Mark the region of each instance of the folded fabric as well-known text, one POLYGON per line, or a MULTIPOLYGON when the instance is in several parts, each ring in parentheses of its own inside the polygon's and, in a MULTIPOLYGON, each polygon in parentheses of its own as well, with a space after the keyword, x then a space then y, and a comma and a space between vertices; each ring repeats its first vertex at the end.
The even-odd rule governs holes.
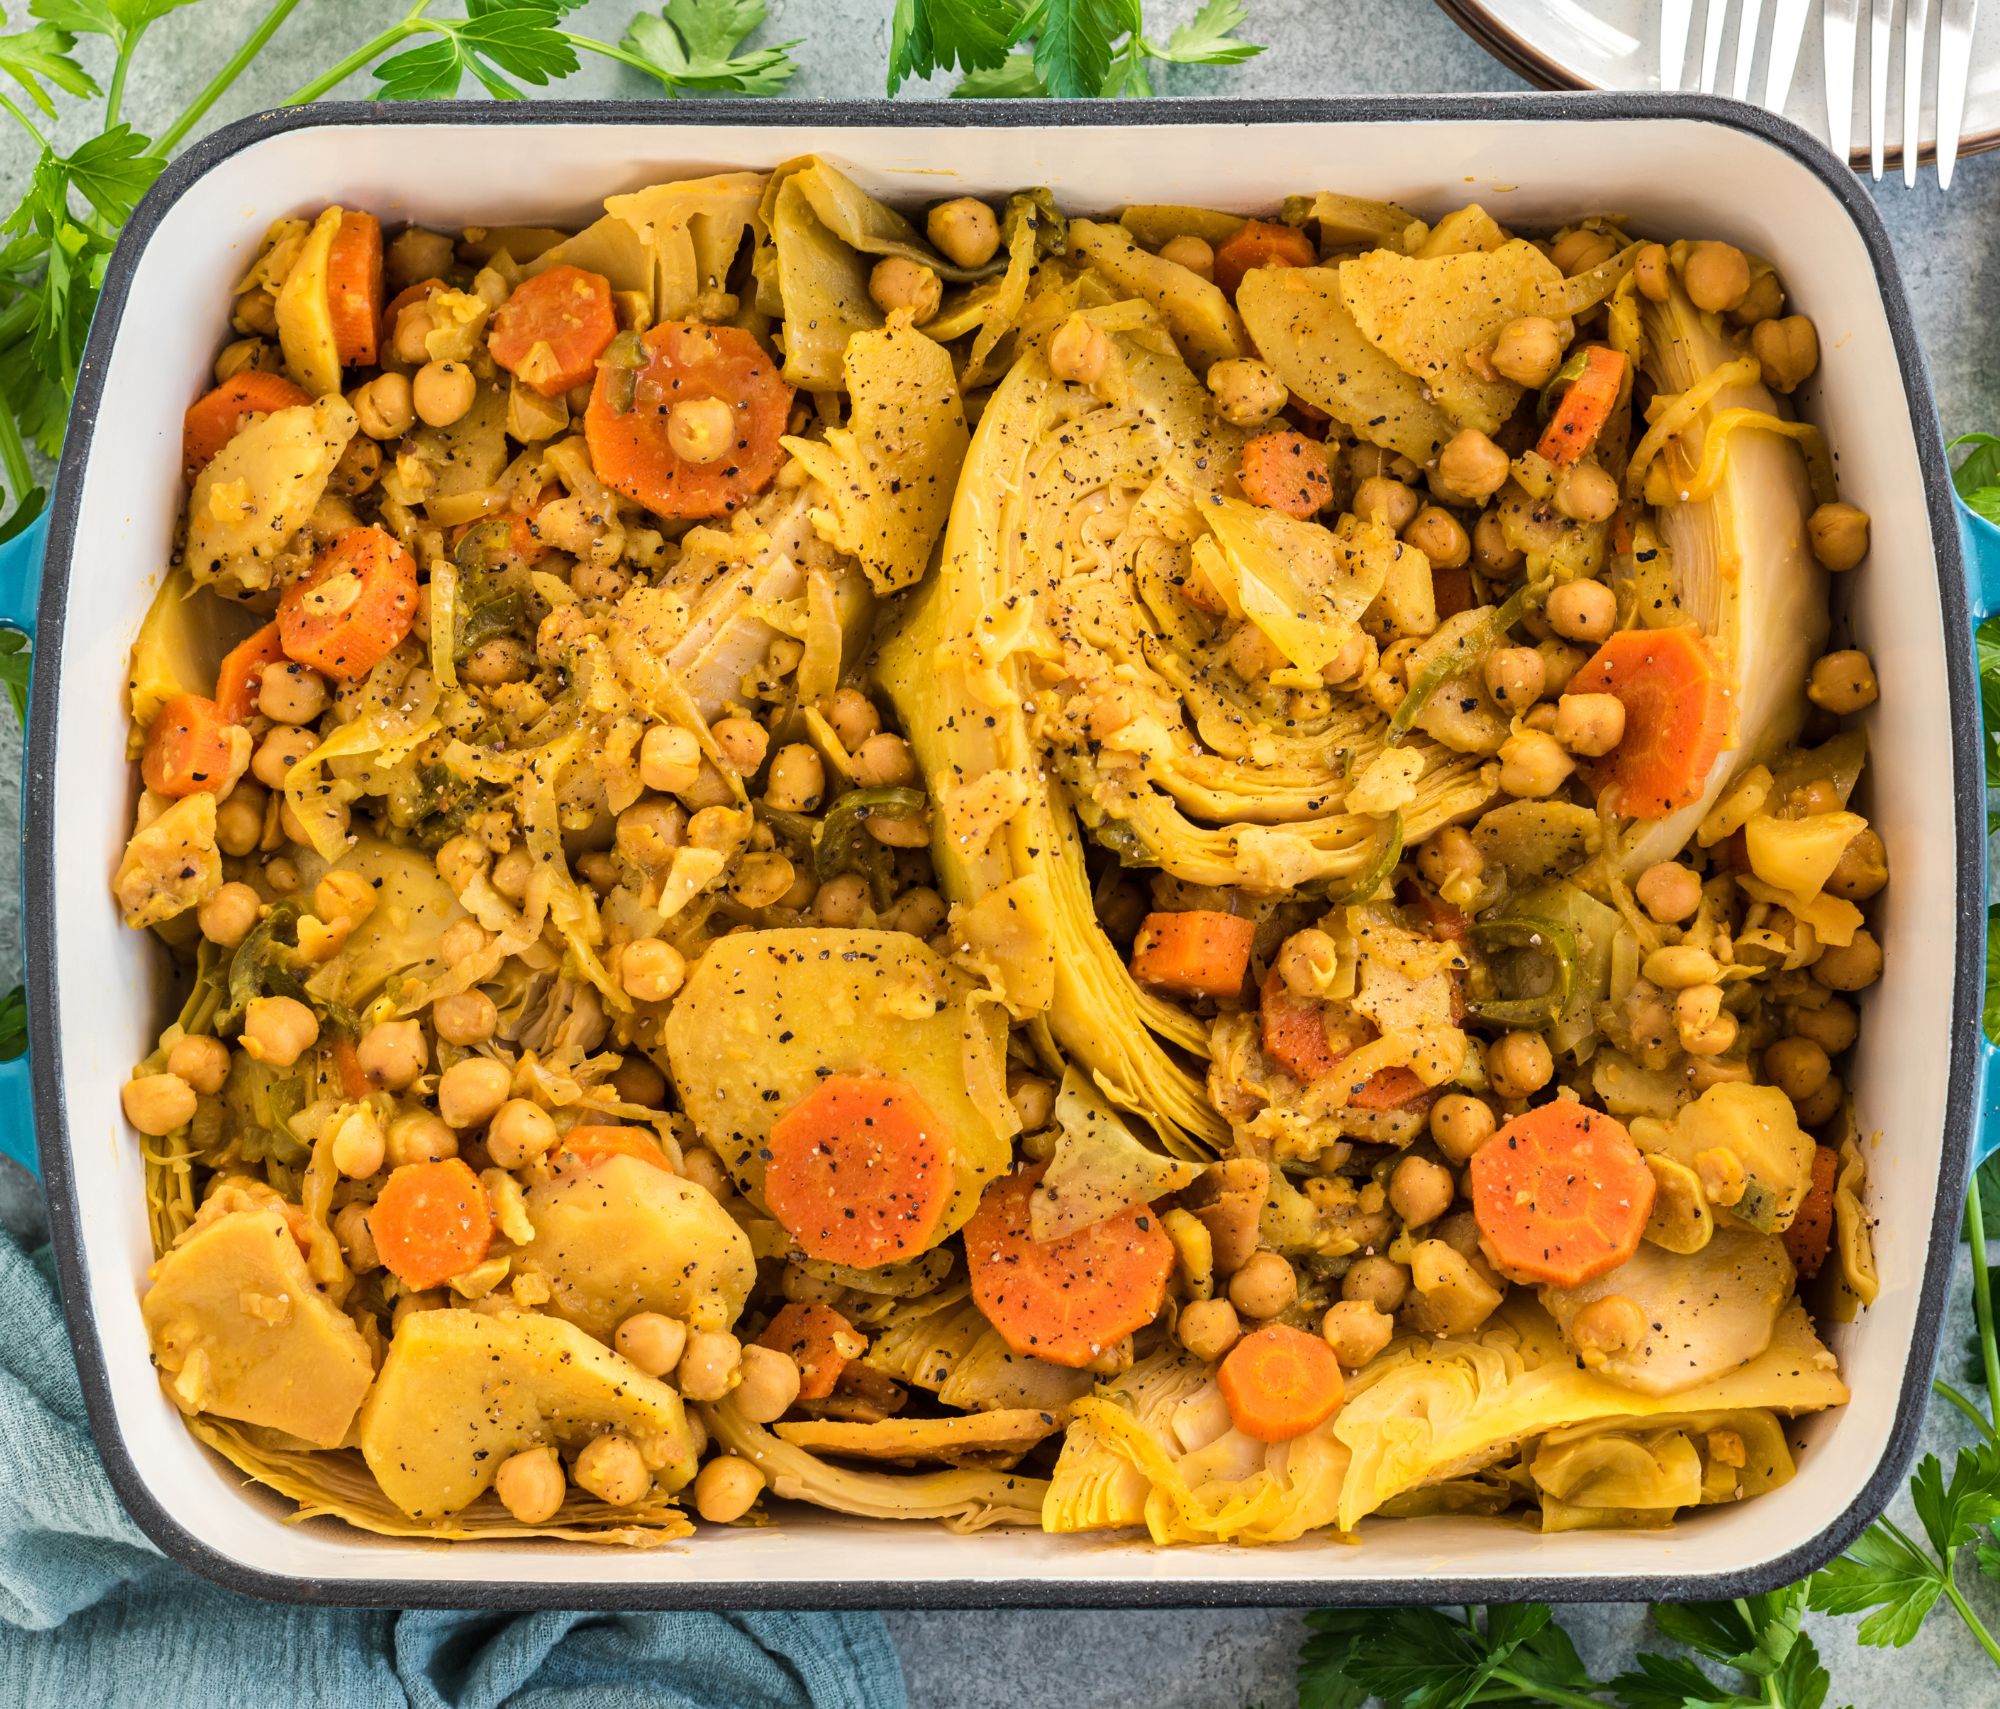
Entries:
POLYGON ((255 1602, 213 1586, 164 1559, 137 1529, 113 1493, 93 1445, 44 1247, 32 1257, 0 1229, 0 1303, 8 1324, 0 1343, 0 1623, 0 1704, 101 1709, 236 1709, 259 1703, 295 1709, 625 1709, 905 1709, 901 1669, 879 1616, 871 1614, 647 1614, 411 1612, 292 1608, 255 1602))

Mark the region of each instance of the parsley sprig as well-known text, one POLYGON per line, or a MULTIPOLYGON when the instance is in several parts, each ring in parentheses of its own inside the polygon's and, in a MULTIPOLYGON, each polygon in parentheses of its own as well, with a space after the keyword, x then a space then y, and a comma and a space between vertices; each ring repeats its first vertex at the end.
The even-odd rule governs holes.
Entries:
POLYGON ((1155 92, 1148 65, 1230 65, 1264 51, 1234 34, 1248 16, 1244 0, 1208 0, 1192 20, 1174 29, 1164 42, 1146 32, 1141 0, 896 0, 887 88, 892 96, 906 79, 957 69, 966 73, 953 92, 958 97, 1036 96, 1150 96, 1155 92))

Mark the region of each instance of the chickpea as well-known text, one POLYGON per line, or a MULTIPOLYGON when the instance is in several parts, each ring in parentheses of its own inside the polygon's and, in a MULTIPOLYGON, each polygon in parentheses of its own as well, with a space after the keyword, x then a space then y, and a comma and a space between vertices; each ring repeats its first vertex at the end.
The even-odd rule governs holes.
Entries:
POLYGON ((1563 360, 1563 344, 1559 328, 1553 320, 1543 316, 1527 316, 1508 322, 1496 337, 1490 360, 1493 369, 1508 379, 1530 389, 1541 389, 1554 375, 1563 360))
POLYGON ((497 1010, 491 999, 482 992, 476 989, 439 998, 432 1004, 432 1024, 439 1038, 455 1046, 468 1047, 481 1043, 492 1037, 497 1027, 497 1010))
POLYGON ((1829 1076, 1828 1080, 1810 1097, 1795 1104, 1795 1117, 1802 1128, 1813 1128, 1831 1119, 1839 1109, 1845 1094, 1838 1076, 1829 1076))
POLYGON ((528 884, 535 869, 535 862, 525 845, 517 843, 508 849, 493 866, 491 878, 494 889, 507 900, 520 904, 524 901, 528 884))
POLYGON ((1213 247, 1205 240, 1197 236, 1185 234, 1170 239, 1162 245, 1158 252, 1161 258, 1183 267, 1205 280, 1212 282, 1214 276, 1215 254, 1213 247))
POLYGON ((1525 554, 1507 539, 1504 526, 1497 510, 1488 510, 1479 517, 1472 532, 1472 546, 1474 561, 1481 570, 1491 577, 1503 578, 1515 574, 1525 561, 1525 554))
POLYGON ((753 1423, 768 1424, 782 1417, 798 1398, 801 1378, 799 1367, 790 1356, 781 1351, 753 1344, 743 1347, 741 1380, 735 1392, 736 1409, 753 1423))
POLYGON ((721 1524, 734 1522, 748 1513, 765 1487, 764 1474, 752 1461, 737 1455, 720 1455, 706 1462, 695 1478, 694 1500, 697 1513, 705 1521, 721 1524))
POLYGON ((1823 1087, 1832 1069, 1826 1050, 1811 1038, 1796 1035, 1776 1040, 1764 1050, 1762 1061, 1762 1074, 1796 1104, 1811 1098, 1823 1087))
POLYGON ((429 359, 427 343, 429 335, 436 329, 435 316, 426 299, 420 299, 405 306, 396 317, 390 340, 390 355, 398 362, 414 367, 426 364, 429 359))
POLYGON ((636 1443, 626 1433, 613 1431, 593 1439, 578 1453, 571 1472, 578 1486, 611 1506, 628 1506, 640 1500, 652 1486, 651 1474, 636 1443))
POLYGON ((635 1051, 624 1058, 619 1069, 611 1076, 611 1083, 619 1098, 628 1103, 656 1108, 664 1103, 667 1087, 665 1077, 654 1063, 635 1051))
POLYGON ((1342 1279, 1341 1290, 1343 1300, 1367 1305, 1384 1313, 1394 1313, 1406 1299, 1411 1285, 1411 1273, 1408 1267, 1384 1256, 1369 1253, 1355 1259, 1342 1279))
POLYGON ((865 820, 865 828, 870 836, 887 847, 907 849, 928 848, 930 841, 930 824, 928 811, 902 816, 873 814, 865 820))
POLYGON ((728 884, 729 895, 744 908, 759 909, 775 905, 791 891, 796 877, 796 870, 788 856, 774 851, 761 851, 744 854, 728 884))
POLYGON ((921 886, 913 889, 900 898, 882 922, 887 928, 927 939, 944 924, 948 913, 947 905, 937 891, 927 886, 921 886))
POLYGON ((1616 254, 1619 246, 1615 237, 1601 230, 1578 227, 1557 239, 1550 248, 1549 259, 1569 278, 1591 270, 1616 254))
POLYGON ((1612 751, 1623 740, 1626 716, 1624 705, 1616 696, 1606 693, 1581 693, 1562 696, 1557 705, 1553 734, 1556 740, 1574 754, 1590 757, 1599 757, 1612 751))
POLYGON ((1437 463, 1438 480, 1452 495, 1471 503, 1481 503, 1490 498, 1507 482, 1510 466, 1506 452, 1487 435, 1477 429, 1467 428, 1457 433, 1440 451, 1437 463))
POLYGON ((673 726, 656 725, 649 728, 642 739, 639 758, 641 780, 647 789, 667 794, 676 793, 690 786, 698 774, 701 762, 699 744, 692 732, 673 726))
POLYGON ((1357 487, 1352 504, 1353 513, 1362 520, 1380 522, 1399 535, 1414 520, 1420 507, 1418 496, 1409 486, 1385 476, 1366 477, 1357 487))
POLYGON ((808 812, 818 807, 825 788, 825 769, 819 753, 808 743, 789 743, 773 757, 765 789, 765 800, 771 807, 796 812, 808 812))
POLYGON ((312 731, 282 726, 272 730, 259 745, 251 761, 251 774, 267 788, 278 790, 284 787, 291 768, 319 745, 317 736, 312 731))
POLYGON ((230 1072, 230 1051, 221 1040, 205 1035, 189 1034, 177 1041, 167 1055, 166 1072, 183 1080, 198 1094, 212 1095, 220 1092, 230 1072))
POLYGON ((265 881, 274 893, 280 896, 290 896, 299 888, 300 878, 295 864, 286 857, 274 855, 266 859, 263 864, 265 881))
POLYGON ((1886 851, 1879 833, 1866 827, 1850 841, 1824 886, 1829 893, 1850 901, 1862 901, 1877 894, 1888 881, 1886 851))
POLYGON ((508 1099, 512 1077, 506 1064, 489 1057, 472 1056, 455 1063, 440 1076, 436 1095, 439 1115, 450 1128, 459 1129, 479 1126, 489 1121, 508 1099))
POLYGON ((1633 1301, 1624 1295, 1610 1294, 1589 1303, 1579 1311, 1570 1326, 1569 1338, 1586 1366, 1597 1366, 1644 1343, 1648 1330, 1647 1314, 1633 1301))
POLYGON ((721 719, 712 728, 712 735, 724 762, 740 776, 752 776, 762 765, 769 748, 769 735, 762 725, 751 719, 739 717, 721 719))
POLYGON ((1435 505, 1423 505, 1401 535, 1404 541, 1424 553, 1434 568, 1454 568, 1464 565, 1470 557, 1470 540, 1464 528, 1450 511, 1435 505))
POLYGON ((1682 266, 1683 285, 1696 307, 1706 312, 1720 314, 1736 308, 1750 291, 1751 275, 1748 259, 1737 246, 1718 241, 1700 241, 1689 247, 1682 266))
POLYGON ((566 1483, 559 1456, 553 1448, 544 1446, 520 1450, 504 1459, 497 1471, 494 1489, 509 1514, 522 1524, 539 1526, 547 1523, 559 1511, 566 1494, 566 1483))
POLYGON ((668 413, 667 434, 669 445, 676 456, 688 463, 706 465, 720 461, 735 447, 738 435, 734 414, 727 401, 714 397, 684 399, 672 405, 668 413))
POLYGON ((866 788, 913 786, 918 780, 918 771, 911 749, 902 736, 885 731, 866 738, 851 758, 856 784, 866 788))
POLYGON ((362 431, 371 441, 397 440, 413 426, 415 418, 414 398, 408 377, 396 372, 385 372, 355 390, 350 399, 362 431))
POLYGON ((1494 1092, 1505 1100, 1525 1099, 1546 1086, 1553 1076, 1554 1068, 1550 1047, 1538 1032, 1516 1031, 1505 1034, 1488 1046, 1486 1058, 1487 1070, 1494 1092))
POLYGON ((698 1331, 689 1335, 683 1355, 677 1366, 677 1382, 683 1396, 691 1401, 718 1401, 737 1385, 742 1358, 742 1347, 736 1336, 725 1331, 698 1331))
POLYGON ((1819 362, 1819 346, 1814 323, 1804 315, 1792 315, 1786 317, 1761 321, 1751 331, 1751 346, 1760 363, 1763 381, 1774 390, 1789 394, 1815 371, 1819 362))
POLYGON ((869 276, 869 295, 885 316, 901 310, 910 310, 913 324, 921 325, 934 318, 941 304, 942 287, 938 274, 930 267, 901 256, 889 256, 877 262, 869 276))
POLYGON ((668 1000, 679 990, 686 977, 686 960, 675 947, 661 939, 648 937, 634 940, 625 945, 618 962, 620 982, 627 993, 638 1002, 660 1002, 668 1000))
POLYGON ((1853 1005, 1835 996, 1817 1008, 1800 1007, 1792 1011, 1790 1023, 1794 1034, 1817 1043, 1830 1057, 1840 1054, 1852 1046, 1858 1034, 1858 1015, 1853 1005))
POLYGON ((1391 1174, 1388 1186, 1389 1204, 1406 1225, 1417 1226, 1433 1222, 1448 1209, 1454 1195, 1455 1185, 1451 1171, 1432 1160, 1418 1156, 1406 1156, 1399 1160, 1391 1174))
POLYGON ((1482 667, 1482 675, 1489 696, 1504 712, 1517 713, 1534 704, 1542 695, 1546 674, 1542 656, 1530 647, 1499 647, 1486 654, 1482 667))
POLYGON ((1878 686, 1869 656, 1859 649, 1846 649, 1825 654, 1813 665, 1807 688, 1808 699, 1815 705, 1836 715, 1846 715, 1858 712, 1874 704, 1879 697, 1878 686))
POLYGON ((631 1314, 618 1324, 614 1337, 615 1350, 625 1359, 650 1376, 664 1379, 680 1362, 689 1340, 686 1326, 678 1320, 655 1311, 642 1311, 631 1314))
POLYGON ((310 667, 289 660, 265 668, 262 674, 258 699, 258 711, 280 724, 301 725, 312 723, 324 713, 329 702, 325 680, 310 667))
POLYGON ((351 1202, 334 1213, 330 1226, 352 1270, 360 1275, 380 1267, 380 1256, 367 1220, 367 1207, 359 1202, 351 1202))
POLYGON ((497 1168, 512 1170, 522 1168, 541 1159, 554 1149, 558 1138, 554 1122, 547 1113, 528 1099, 512 1098, 504 1102, 492 1116, 486 1136, 487 1150, 497 1168))
POLYGON ((615 845, 619 855, 646 871, 661 870, 671 865, 674 853, 686 840, 688 814, 677 802, 654 799, 637 802, 618 816, 615 833, 615 845))
POLYGON ((694 1147, 684 1151, 681 1173, 683 1178, 700 1187, 718 1200, 731 1190, 730 1178, 717 1153, 705 1147, 694 1147))
POLYGON ((1617 612, 1616 596, 1604 583, 1588 580, 1575 580, 1558 587, 1549 597, 1546 613, 1551 628, 1564 639, 1594 645, 1600 644, 1610 636, 1615 625, 1617 612))
POLYGON ((1438 1099, 1431 1111, 1428 1122, 1429 1134, 1452 1163, 1464 1164, 1483 1146, 1496 1130, 1497 1120, 1491 1108, 1483 1099, 1469 1093, 1449 1092, 1438 1099))
POLYGON ((1000 239, 999 225, 992 209, 983 202, 971 197, 960 197, 940 203, 928 212, 926 229, 930 242, 956 266, 968 269, 982 267, 997 253, 1000 239))
POLYGON ((1673 862, 1662 862, 1649 867, 1639 878, 1633 888, 1636 898, 1652 919, 1664 924, 1678 923, 1693 916, 1699 908, 1702 897, 1701 881, 1689 867, 1673 862))
POLYGON ((1093 386, 1102 378, 1109 364, 1112 352, 1109 336, 1100 325, 1085 315, 1072 312, 1050 337, 1046 356, 1052 376, 1059 381, 1093 386))
POLYGON ((1818 505, 1808 518, 1808 539, 1813 555, 1828 571, 1843 572, 1856 567, 1866 555, 1869 546, 1870 520, 1867 513, 1852 505, 1840 501, 1818 505))
POLYGON ((390 1122, 386 1137, 386 1160, 392 1168, 411 1163, 435 1162, 458 1155, 459 1145, 456 1133, 443 1120, 428 1111, 411 1111, 398 1116, 390 1122))
POLYGON ((1635 258, 1634 275, 1636 289, 1650 300, 1664 303, 1671 293, 1671 271, 1669 253, 1663 244, 1649 243, 1642 247, 1635 258))
POLYGON ((1753 275, 1750 286, 1743 299, 1730 314, 1736 326, 1750 328, 1778 317, 1782 312, 1785 299, 1784 292, 1773 271, 1753 275))
POLYGON ((227 949, 237 947, 256 925, 261 916, 262 904, 257 892, 246 883, 232 882, 220 887, 198 905, 197 920, 203 936, 227 949))
POLYGON ((1261 1248, 1229 1279, 1228 1300, 1242 1316, 1260 1320, 1276 1317, 1291 1306, 1298 1294, 1297 1278, 1289 1261, 1275 1251, 1261 1248))
POLYGON ((262 787, 252 782, 245 781, 240 783, 218 804, 215 841, 223 854, 239 858, 249 855, 261 841, 264 825, 267 795, 262 787))
POLYGON ((852 687, 842 687, 835 692, 827 709, 828 722, 845 750, 851 755, 868 739, 881 729, 880 716, 872 701, 864 694, 852 687))
POLYGON ((121 1088, 121 1103, 127 1122, 147 1137, 162 1137, 175 1131, 192 1120, 198 1104, 195 1089, 175 1072, 165 1072, 140 1076, 127 1081, 121 1088))
POLYGON ((428 1063, 428 1048, 420 1022, 412 1020, 378 1022, 363 1033, 356 1047, 357 1060, 362 1070, 375 1085, 395 1090, 406 1088, 423 1072, 428 1063))
POLYGON ((1343 1368, 1353 1370, 1363 1367, 1386 1347, 1394 1332, 1393 1320, 1369 1302, 1343 1299, 1328 1307, 1322 1318, 1321 1332, 1343 1368))
POLYGON ((374 912, 378 899, 372 883, 357 872, 337 868, 324 873, 313 890, 313 912, 327 923, 344 922, 351 926, 360 924, 374 912))
POLYGON ((457 667, 465 682, 475 687, 492 687, 525 681, 534 673, 534 655, 529 643, 520 637, 505 635, 485 641, 471 651, 457 667))
POLYGON ((1880 945, 1871 932, 1864 928, 1856 931, 1850 945, 1827 947, 1812 965, 1811 972, 1815 981, 1831 990, 1849 992, 1865 989, 1880 978, 1883 967, 1883 957, 1880 945))
POLYGON ((447 361, 426 361, 418 370, 411 383, 412 402, 416 415, 428 425, 441 428, 455 424, 469 412, 476 398, 477 382, 470 368, 462 363, 447 361))
POLYGON ((1574 760, 1551 735, 1529 728, 1507 739, 1498 751, 1501 764, 1499 783, 1503 791, 1518 798, 1541 799, 1554 794, 1574 769, 1574 760))
POLYGON ((1051 1120, 1056 1089, 1054 1082, 1037 1076, 1015 1075, 1008 1079, 1008 1094, 1023 1133, 1036 1132, 1046 1127, 1051 1120))
POLYGON ((286 995, 252 998, 246 1007, 241 1041, 244 1052, 254 1060, 276 1067, 288 1067, 317 1042, 320 1028, 316 1016, 307 1005, 286 995))
POLYGON ((1199 1359, 1211 1362, 1220 1360, 1241 1338, 1243 1331, 1237 1308, 1226 1298, 1189 1302, 1181 1308, 1176 1321, 1176 1335, 1186 1349, 1199 1359))
POLYGON ((1288 401, 1289 391, 1270 366, 1253 358, 1227 358, 1213 363, 1206 378, 1206 385, 1217 401, 1218 411, 1232 425, 1251 426, 1271 420, 1281 413, 1288 401))
POLYGON ((1224 655, 1233 669, 1248 682, 1271 674, 1286 663, 1286 656, 1255 622, 1244 621, 1234 629, 1224 647, 1224 655))
POLYGON ((364 1179, 382 1170, 386 1155, 386 1136, 372 1108, 366 1104, 358 1104, 339 1116, 331 1131, 330 1152, 334 1166, 341 1175, 354 1179, 364 1179))
POLYGON ((1715 957, 1697 945, 1682 944, 1664 946, 1648 955, 1642 965, 1645 978, 1666 990, 1679 991, 1698 985, 1715 984, 1721 969, 1715 957))
POLYGON ((1554 505, 1561 514, 1579 523, 1594 524, 1608 521, 1617 511, 1620 500, 1619 486, 1615 478, 1597 463, 1585 461, 1570 465, 1557 476, 1553 494, 1554 505))
POLYGON ((871 910, 871 898, 867 880, 859 874, 851 873, 841 875, 820 886, 814 897, 814 913, 822 924, 837 927, 852 927, 860 924, 871 910))
POLYGON ((454 265, 455 251, 452 239, 442 233, 411 225, 390 241, 385 252, 385 267, 389 284, 399 291, 427 279, 440 278, 454 265))

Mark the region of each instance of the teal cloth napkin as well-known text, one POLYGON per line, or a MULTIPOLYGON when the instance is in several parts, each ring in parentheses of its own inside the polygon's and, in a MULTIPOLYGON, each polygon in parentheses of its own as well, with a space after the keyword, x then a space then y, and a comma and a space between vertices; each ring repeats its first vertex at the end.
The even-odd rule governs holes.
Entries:
POLYGON ((137 1529, 113 1493, 93 1445, 45 1250, 30 1256, 2 1230, 0 1234, 0 1704, 35 1709, 235 1709, 266 1703, 278 1709, 822 1709, 907 1709, 900 1667, 880 1617, 872 1614, 640 1614, 417 1612, 293 1608, 257 1602, 220 1589, 164 1559, 137 1529))

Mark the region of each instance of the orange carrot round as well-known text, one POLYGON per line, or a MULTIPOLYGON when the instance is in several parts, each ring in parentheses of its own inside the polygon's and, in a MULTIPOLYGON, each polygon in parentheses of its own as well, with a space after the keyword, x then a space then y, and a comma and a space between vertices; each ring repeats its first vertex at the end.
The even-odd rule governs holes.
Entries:
POLYGON ((630 1157, 672 1174, 672 1164, 657 1141, 642 1128, 610 1124, 573 1126, 564 1136, 558 1160, 573 1159, 580 1167, 590 1167, 615 1156, 630 1157))
POLYGON ((1233 998, 1241 992, 1256 928, 1251 920, 1217 911, 1200 909, 1151 913, 1144 918, 1135 940, 1131 966, 1135 978, 1146 985, 1191 997, 1233 998))
POLYGON ((1829 1252, 1834 1223, 1834 1202, 1838 1173, 1838 1155, 1832 1148, 1821 1145, 1814 1150, 1809 1191, 1781 1238, 1800 1276, 1808 1279, 1818 1274, 1829 1252))
POLYGON ((1583 371, 1563 390, 1537 445, 1537 453, 1559 469, 1575 463, 1595 444, 1616 406, 1628 362, 1623 353, 1605 346, 1588 346, 1582 351, 1583 371))
POLYGON ((279 410, 309 404, 313 401, 303 389, 284 376, 248 368, 215 386, 185 411, 183 430, 183 476, 189 485, 248 421, 279 410))
POLYGON ((1312 517, 1332 501, 1333 489, 1323 445, 1294 430, 1278 430, 1259 434, 1244 444, 1237 479, 1250 502, 1302 519, 1312 517))
POLYGON ((263 673, 269 666, 285 660, 279 625, 274 621, 265 625, 230 651, 224 658, 219 668, 214 699, 223 716, 231 722, 244 723, 256 712, 263 673))
POLYGON ((920 1254, 931 1245, 955 1182, 948 1136, 913 1087, 893 1078, 832 1075, 776 1122, 769 1137, 764 1193, 769 1210, 809 1257, 856 1267, 875 1267, 920 1254))
POLYGON ((1217 1372, 1218 1385, 1236 1429, 1258 1441, 1276 1444, 1311 1432, 1333 1415, 1344 1399, 1344 1383, 1336 1354, 1323 1338, 1286 1325, 1269 1324, 1245 1336, 1224 1358, 1217 1372))
POLYGON ((841 1343, 851 1345, 860 1338, 849 1321, 838 1310, 819 1302, 793 1302, 783 1306, 757 1340, 757 1345, 785 1353, 797 1364, 801 1374, 799 1399, 811 1401, 824 1399, 831 1395, 850 1360, 841 1343))
POLYGON ((1656 1195, 1654 1177, 1624 1126, 1613 1117, 1562 1097, 1512 1119, 1474 1154, 1470 1166, 1475 1217, 1482 1236, 1497 1263, 1510 1274, 1541 1283, 1572 1288, 1614 1269, 1635 1255, 1656 1195))
POLYGON ((1151 1207, 1139 1204, 1061 1239, 1037 1243, 1031 1234, 1030 1199, 1046 1165, 1037 1165, 991 1183, 963 1234, 973 1299, 1013 1352, 1079 1370, 1158 1316, 1175 1259, 1174 1246, 1151 1207))
POLYGON ((331 244, 327 266, 328 303, 338 358, 343 366, 371 366, 377 362, 383 310, 383 244, 380 223, 372 213, 345 211, 331 244))
POLYGON ((1331 1072, 1340 1058, 1329 1040, 1320 1004, 1291 995, 1276 967, 1268 973, 1262 986, 1259 1013, 1262 1047, 1266 1055, 1300 1081, 1308 1084, 1331 1072))
POLYGON ((634 370, 601 363, 584 422, 593 465, 606 482, 663 519, 694 519, 728 514, 770 485, 778 472, 793 390, 748 332, 734 327, 667 321, 641 335, 647 365, 634 370), (731 408, 736 440, 727 454, 709 463, 687 462, 675 452, 669 438, 670 413, 676 404, 719 398, 731 408))
POLYGON ((397 540, 377 525, 347 528, 316 556, 306 576, 284 592, 277 615, 285 655, 343 683, 363 677, 409 634, 418 606, 416 562, 397 540))
POLYGON ((492 1221, 485 1193, 476 1173, 461 1159, 451 1158, 400 1166, 391 1173, 366 1220, 384 1265, 408 1287, 419 1290, 439 1286, 483 1260, 492 1239, 492 1221))
POLYGON ((351 1100, 359 1100, 367 1096, 374 1087, 360 1061, 355 1041, 343 1033, 335 1033, 332 1037, 330 1054, 345 1097, 351 1100))
POLYGON ((592 378, 597 361, 618 331, 609 282, 601 275, 569 264, 557 265, 519 285, 496 313, 489 345, 494 362, 545 396, 556 396, 592 378))
POLYGON ((1244 275, 1253 269, 1272 267, 1292 268, 1314 266, 1319 258, 1315 245, 1307 235, 1296 228, 1273 222, 1249 220, 1215 249, 1214 282, 1232 301, 1244 275))
POLYGON ((182 693, 164 702, 149 727, 142 757, 142 774, 146 787, 157 794, 182 798, 204 791, 218 793, 229 780, 235 749, 234 726, 212 699, 182 693))
POLYGON ((1732 717, 1732 690, 1717 659, 1696 627, 1627 630, 1613 634, 1570 680, 1566 693, 1611 693, 1625 706, 1625 736, 1609 754, 1585 764, 1584 777, 1608 807, 1630 818, 1657 819, 1700 799, 1707 776, 1728 742, 1732 717))

